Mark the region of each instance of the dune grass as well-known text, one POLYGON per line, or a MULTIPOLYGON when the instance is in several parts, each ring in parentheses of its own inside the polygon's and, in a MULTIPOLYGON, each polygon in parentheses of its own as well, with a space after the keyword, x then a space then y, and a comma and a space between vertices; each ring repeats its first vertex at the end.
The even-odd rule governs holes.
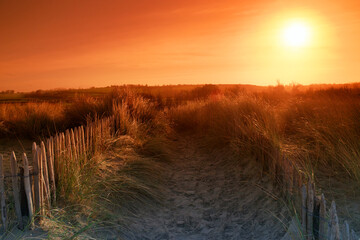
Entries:
POLYGON ((59 197, 58 208, 52 209, 52 215, 45 223, 46 228, 54 238, 97 238, 100 231, 121 231, 126 228, 127 214, 135 214, 139 206, 156 204, 161 197, 161 192, 163 177, 160 173, 165 171, 163 162, 169 161, 168 142, 175 134, 195 136, 202 139, 208 150, 221 149, 234 157, 234 162, 255 161, 260 165, 259 171, 270 175, 274 174, 276 164, 281 164, 281 160, 284 156, 300 171, 310 178, 314 176, 328 176, 332 178, 347 178, 360 184, 360 104, 359 89, 346 89, 310 90, 302 92, 295 89, 288 91, 280 85, 261 92, 250 93, 244 90, 232 89, 222 92, 217 88, 207 86, 196 89, 173 97, 172 101, 159 97, 144 96, 126 89, 117 89, 104 97, 78 96, 73 102, 9 104, 0 104, 0 135, 14 134, 18 136, 46 136, 83 123, 94 118, 116 114, 119 118, 121 128, 116 137, 105 140, 98 155, 88 159, 82 169, 74 165, 67 165, 59 182, 59 197))
POLYGON ((193 101, 169 110, 169 118, 176 130, 180 132, 190 131, 202 135, 211 148, 216 147, 226 147, 231 151, 238 153, 239 159, 255 159, 262 164, 264 170, 271 170, 272 166, 282 157, 286 156, 294 164, 298 165, 310 176, 313 171, 340 177, 346 176, 359 182, 360 166, 360 100, 358 94, 339 94, 328 96, 322 91, 316 92, 308 92, 301 95, 281 92, 285 96, 281 102, 275 93, 259 94, 243 94, 231 98, 223 96, 216 99, 210 99, 203 101, 193 101))
POLYGON ((61 166, 58 182, 58 194, 59 198, 58 207, 52 210, 52 216, 45 221, 43 225, 53 238, 71 238, 76 236, 76 239, 103 238, 100 232, 107 230, 118 236, 127 225, 127 217, 136 214, 139 208, 158 204, 161 198, 164 167, 164 163, 169 161, 167 148, 166 135, 167 123, 162 121, 163 117, 161 112, 156 111, 155 107, 142 98, 134 96, 122 99, 122 102, 113 104, 113 114, 120 116, 122 129, 115 136, 102 141, 95 156, 83 161, 83 165, 79 167, 77 162, 68 160, 66 165, 61 166))

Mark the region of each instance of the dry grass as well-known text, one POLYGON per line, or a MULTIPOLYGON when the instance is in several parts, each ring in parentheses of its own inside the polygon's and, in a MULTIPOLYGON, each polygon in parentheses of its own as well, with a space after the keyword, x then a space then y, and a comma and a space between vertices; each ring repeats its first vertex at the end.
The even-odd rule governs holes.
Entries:
POLYGON ((13 104, 0 104, 0 135, 13 135, 20 136, 37 137, 45 135, 55 131, 57 127, 62 125, 64 108, 64 105, 60 103, 48 103, 45 102, 41 103, 35 103, 13 104))
POLYGON ((228 147, 239 154, 239 159, 255 159, 263 164, 263 169, 269 169, 283 154, 296 164, 299 165, 311 175, 311 171, 320 171, 329 175, 342 177, 347 176, 359 181, 360 167, 360 100, 357 94, 343 94, 342 89, 337 92, 332 89, 327 92, 323 90, 316 92, 307 92, 303 94, 292 94, 280 88, 260 94, 242 94, 236 97, 222 97, 215 99, 209 99, 205 101, 193 101, 169 110, 169 118, 178 132, 190 131, 202 135, 208 143, 210 148, 215 147, 228 147), (279 95, 275 94, 279 91, 279 95))
POLYGON ((60 197, 59 208, 53 210, 53 216, 46 221, 45 225, 51 236, 55 238, 70 238, 76 235, 79 239, 98 238, 99 229, 109 229, 117 234, 127 225, 126 216, 137 214, 137 208, 157 204, 161 196, 161 185, 164 180, 161 173, 165 171, 163 163, 168 161, 167 144, 165 138, 167 126, 166 122, 162 122, 163 117, 161 112, 157 111, 153 105, 143 98, 134 95, 123 98, 121 102, 113 101, 113 112, 121 117, 121 130, 115 138, 106 139, 99 148, 98 154, 84 162, 83 166, 79 167, 78 162, 68 161, 66 165, 62 165, 61 174, 58 181, 58 193, 60 197))
POLYGON ((52 217, 47 223, 52 236, 60 238, 76 236, 80 238, 94 237, 99 229, 111 226, 119 231, 126 226, 126 214, 135 214, 139 205, 154 204, 161 196, 161 183, 163 179, 158 173, 163 171, 161 162, 168 161, 167 140, 176 133, 200 137, 208 149, 220 148, 234 156, 236 161, 257 161, 262 167, 262 172, 273 174, 274 165, 279 163, 282 156, 286 156, 294 165, 300 167, 309 177, 314 171, 316 176, 328 176, 332 178, 347 178, 360 183, 360 104, 359 89, 332 89, 301 92, 296 88, 289 91, 280 85, 261 92, 251 93, 235 88, 221 92, 218 88, 206 86, 193 89, 187 93, 178 94, 170 102, 167 98, 144 96, 125 89, 117 89, 103 98, 96 98, 89 96, 79 96, 71 103, 44 103, 4 104, 0 105, 0 134, 14 133, 19 136, 46 136, 56 131, 84 123, 90 119, 115 114, 120 116, 121 129, 116 138, 107 140, 102 149, 103 153, 90 159, 81 169, 76 166, 66 166, 67 170, 59 184, 60 198, 59 208, 54 210, 52 217))

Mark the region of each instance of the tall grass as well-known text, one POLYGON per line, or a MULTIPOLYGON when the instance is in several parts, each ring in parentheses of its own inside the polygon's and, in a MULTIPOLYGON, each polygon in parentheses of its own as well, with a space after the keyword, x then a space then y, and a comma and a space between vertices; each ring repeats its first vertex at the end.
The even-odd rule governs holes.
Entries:
POLYGON ((332 89, 327 92, 323 90, 294 94, 279 87, 264 93, 248 94, 242 93, 236 97, 232 96, 202 101, 193 101, 169 110, 169 118, 175 129, 180 132, 195 132, 203 136, 206 141, 210 144, 210 148, 217 147, 226 147, 237 154, 240 159, 255 159, 260 163, 264 170, 271 170, 284 155, 296 166, 300 166, 309 176, 313 170, 323 174, 342 177, 347 176, 359 181, 360 171, 360 99, 357 94, 344 94, 343 90, 336 91, 332 89), (275 94, 280 91, 279 96, 275 94))
POLYGON ((0 104, 0 135, 5 136, 21 136, 36 137, 48 134, 55 131, 57 127, 61 127, 64 119, 64 105, 60 103, 49 103, 45 102, 41 103, 29 102, 31 103, 17 104, 0 104))
POLYGON ((112 231, 121 232, 126 225, 126 216, 134 215, 140 207, 151 206, 158 203, 161 198, 161 187, 164 180, 162 172, 164 172, 163 165, 164 161, 168 161, 165 138, 167 123, 163 121, 162 113, 156 110, 155 106, 151 104, 146 100, 137 96, 128 97, 119 102, 113 101, 112 113, 121 118, 121 129, 114 138, 104 139, 98 147, 98 154, 91 158, 83 159, 81 167, 77 161, 66 161, 66 164, 61 165, 60 176, 58 180, 59 208, 53 211, 53 216, 45 223, 51 235, 55 237, 68 238, 77 234, 87 237, 96 236, 97 228, 106 228, 111 227, 112 231))
POLYGON ((324 175, 340 178, 347 177, 360 183, 360 104, 359 89, 346 89, 310 90, 303 92, 296 88, 289 91, 279 85, 262 92, 250 93, 243 89, 232 88, 222 92, 214 86, 193 88, 186 93, 181 92, 171 98, 149 96, 143 97, 144 93, 136 93, 125 88, 117 89, 102 98, 96 98, 92 96, 77 96, 72 102, 11 104, 0 104, 0 135, 36 136, 47 135, 80 124, 98 117, 114 115, 119 117, 121 128, 115 138, 105 140, 98 155, 88 159, 82 167, 70 162, 63 169, 64 175, 59 184, 59 208, 53 211, 53 219, 48 221, 49 229, 54 235, 67 238, 80 234, 95 234, 95 227, 109 225, 124 227, 126 214, 136 214, 139 205, 154 204, 161 196, 161 184, 164 179, 159 173, 165 171, 161 162, 168 161, 167 143, 175 132, 202 138, 208 149, 221 148, 232 154, 238 162, 257 162, 263 172, 274 174, 276 164, 280 164, 283 155, 309 176, 314 172, 318 175, 324 175), (71 233, 64 233, 65 228, 71 233), (66 214, 70 208, 71 215, 66 214), (57 227, 62 224, 66 227, 57 227))

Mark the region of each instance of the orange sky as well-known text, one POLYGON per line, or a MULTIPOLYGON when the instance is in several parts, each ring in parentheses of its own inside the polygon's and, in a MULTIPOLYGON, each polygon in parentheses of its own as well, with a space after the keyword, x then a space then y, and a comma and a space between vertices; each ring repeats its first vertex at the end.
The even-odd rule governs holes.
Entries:
POLYGON ((275 84, 278 79, 283 83, 339 83, 360 81, 360 1, 293 1, 187 0, 139 0, 97 1, 89 0, 65 1, 24 1, 0 0, 0 90, 11 89, 22 91, 56 88, 71 88, 128 84, 147 84, 151 85, 174 84, 223 83, 238 83, 263 85, 275 84), (291 19, 301 19, 311 27, 312 35, 310 45, 299 48, 289 48, 281 42, 281 31, 291 19))

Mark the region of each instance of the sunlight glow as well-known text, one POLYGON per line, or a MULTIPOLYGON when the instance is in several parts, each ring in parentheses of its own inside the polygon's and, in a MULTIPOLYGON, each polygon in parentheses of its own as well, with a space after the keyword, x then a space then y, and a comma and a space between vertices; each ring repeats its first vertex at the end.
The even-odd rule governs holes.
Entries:
POLYGON ((301 22, 293 22, 291 23, 285 27, 283 34, 283 40, 285 45, 293 47, 299 47, 304 46, 309 44, 310 36, 310 29, 305 23, 301 22))

